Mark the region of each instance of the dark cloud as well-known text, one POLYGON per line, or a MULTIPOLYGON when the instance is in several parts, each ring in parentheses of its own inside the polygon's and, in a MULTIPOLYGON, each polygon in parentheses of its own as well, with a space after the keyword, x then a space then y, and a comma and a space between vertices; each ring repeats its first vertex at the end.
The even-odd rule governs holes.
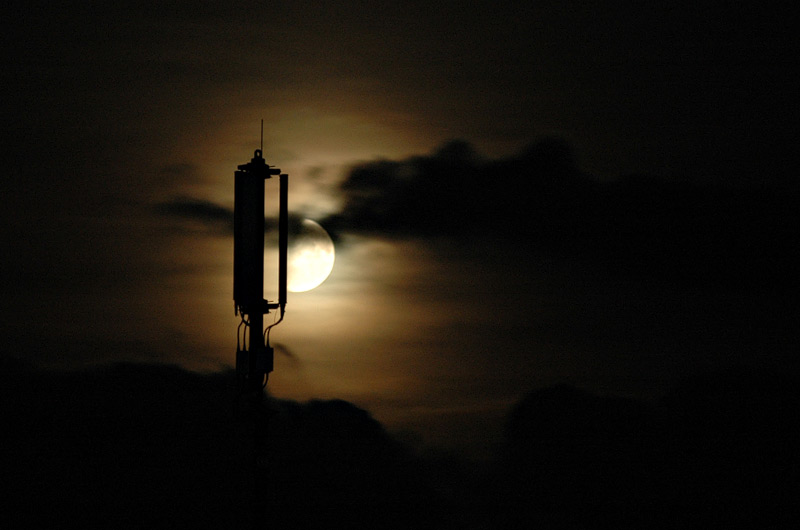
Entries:
POLYGON ((509 410, 506 432, 496 454, 479 465, 442 452, 415 453, 392 437, 367 411, 342 400, 314 400, 304 403, 269 398, 266 416, 236 400, 234 373, 198 374, 167 365, 115 364, 78 371, 46 371, 6 357, 1 359, 0 411, 5 427, 2 461, 6 480, 15 487, 5 494, 9 508, 0 517, 8 527, 44 527, 67 520, 91 526, 112 524, 119 528, 173 528, 188 523, 197 528, 244 527, 251 521, 253 425, 268 426, 265 448, 271 485, 264 517, 283 528, 362 527, 380 520, 391 528, 519 528, 524 526, 606 528, 675 527, 781 526, 796 517, 797 434, 800 421, 796 381, 792 376, 740 370, 700 374, 651 402, 602 395, 563 385, 533 390, 509 410), (41 509, 42 495, 49 499, 47 511, 41 509))
POLYGON ((500 238, 524 236, 531 230, 538 230, 533 216, 541 215, 540 207, 563 208, 560 202, 580 199, 569 191, 587 180, 575 167, 568 148, 563 142, 554 139, 540 141, 519 157, 494 161, 482 159, 470 144, 462 140, 451 141, 430 155, 414 157, 400 161, 381 160, 354 167, 341 187, 346 199, 342 213, 328 221, 346 230, 403 235, 445 235, 467 237, 475 231, 495 234, 500 238))
POLYGON ((164 527, 186 520, 198 525, 230 524, 231 508, 235 510, 237 485, 246 478, 237 468, 236 443, 227 442, 234 426, 226 416, 231 404, 222 376, 197 377, 170 366, 117 365, 86 372, 54 372, 22 367, 11 367, 4 361, 3 417, 9 427, 4 467, 17 486, 8 500, 14 509, 3 514, 10 526, 25 527, 49 526, 67 518, 89 525, 110 524, 126 529, 142 525, 164 527), (50 498, 50 510, 40 510, 40 494, 50 498), (225 491, 225 496, 215 498, 202 492, 225 491))
MULTIPOLYGON (((209 233, 229 236, 233 236, 233 210, 210 201, 191 197, 176 197, 169 200, 156 203, 152 207, 152 211, 158 215, 184 222, 181 228, 190 230, 198 228, 209 233), (194 226, 190 223, 196 223, 200 226, 194 226)), ((266 243, 271 244, 277 244, 278 219, 274 217, 265 217, 265 232, 267 236, 266 243)), ((291 237, 301 233, 304 216, 291 212, 288 219, 288 232, 291 237)))
POLYGON ((233 235, 233 211, 207 200, 188 197, 177 197, 171 200, 155 204, 153 209, 158 214, 179 219, 198 221, 209 230, 228 235, 233 235))
POLYGON ((272 345, 275 350, 276 354, 282 356, 290 368, 302 368, 303 361, 292 348, 285 344, 281 343, 274 343, 273 341, 272 345))
POLYGON ((405 528, 427 527, 438 519, 436 494, 429 488, 410 452, 393 440, 368 412, 342 400, 300 402, 269 400, 270 415, 251 414, 245 401, 236 404, 235 375, 229 372, 201 376, 169 365, 115 364, 83 371, 60 372, 43 370, 3 357, 2 416, 5 426, 3 464, 6 479, 16 486, 5 498, 11 508, 0 516, 9 527, 44 527, 68 520, 88 525, 109 524, 121 528, 172 528, 188 524, 198 528, 243 527, 249 524, 252 511, 252 422, 268 422, 269 477, 273 497, 265 516, 283 528, 362 525, 385 518, 405 528), (49 509, 41 511, 40 498, 49 498, 49 509))
POLYGON ((534 391, 521 400, 509 414, 504 449, 504 484, 514 495, 507 508, 517 524, 550 521, 595 528, 673 527, 680 522, 690 527, 725 527, 781 526, 798 515, 787 494, 796 482, 796 455, 791 454, 800 415, 793 376, 766 376, 762 373, 735 369, 722 372, 705 373, 686 381, 666 396, 652 402, 600 396, 565 385, 534 391))
POLYGON ((481 158, 467 142, 451 141, 432 154, 398 161, 380 160, 355 167, 341 186, 345 199, 343 211, 325 222, 334 229, 402 236, 448 236, 463 241, 486 235, 497 241, 514 241, 530 248, 542 249, 629 269, 649 270, 679 278, 697 275, 705 280, 727 276, 731 281, 789 277, 790 264, 796 259, 794 248, 800 224, 796 198, 762 189, 692 184, 682 180, 635 175, 605 183, 578 169, 570 146, 562 139, 551 138, 538 141, 518 155, 496 160, 481 158))

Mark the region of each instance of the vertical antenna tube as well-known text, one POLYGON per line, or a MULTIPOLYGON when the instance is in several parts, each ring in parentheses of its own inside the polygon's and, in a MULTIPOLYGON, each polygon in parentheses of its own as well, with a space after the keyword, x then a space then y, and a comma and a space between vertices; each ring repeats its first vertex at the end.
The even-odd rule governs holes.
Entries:
MULTIPOLYGON (((264 239, 265 225, 265 207, 264 203, 265 181, 263 175, 255 173, 251 175, 254 208, 253 216, 250 221, 254 229, 252 235, 254 274, 251 296, 253 307, 249 313, 250 321, 250 351, 260 351, 264 349, 264 340, 262 335, 263 325, 264 265, 264 257, 265 243, 264 239)), ((255 361, 251 359, 251 369, 255 369, 255 361)))
POLYGON ((246 169, 235 172, 234 240, 234 298, 236 306, 245 314, 251 315, 261 310, 264 285, 263 277, 264 259, 264 192, 265 188, 264 177, 256 172, 246 169))
POLYGON ((279 230, 279 291, 278 300, 282 311, 285 306, 287 297, 287 264, 288 242, 288 174, 280 174, 279 179, 280 183, 279 230))

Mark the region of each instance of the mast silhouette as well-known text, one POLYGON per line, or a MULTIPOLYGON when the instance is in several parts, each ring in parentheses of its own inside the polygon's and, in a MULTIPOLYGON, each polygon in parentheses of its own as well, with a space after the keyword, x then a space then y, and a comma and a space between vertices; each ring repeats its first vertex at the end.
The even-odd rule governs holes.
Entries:
POLYGON ((258 528, 263 525, 269 511, 270 490, 268 437, 270 413, 265 403, 264 389, 274 366, 274 349, 269 344, 267 331, 282 321, 285 313, 287 292, 288 206, 288 175, 267 164, 262 156, 263 142, 263 123, 262 119, 262 148, 256 150, 249 163, 239 165, 235 175, 234 231, 234 275, 233 296, 235 313, 241 317, 237 339, 236 368, 239 392, 250 404, 254 434, 252 489, 252 528, 258 528), (265 181, 279 175, 279 226, 278 301, 272 302, 264 299, 265 202, 265 181), (264 330, 264 315, 274 310, 279 311, 279 319, 264 330))

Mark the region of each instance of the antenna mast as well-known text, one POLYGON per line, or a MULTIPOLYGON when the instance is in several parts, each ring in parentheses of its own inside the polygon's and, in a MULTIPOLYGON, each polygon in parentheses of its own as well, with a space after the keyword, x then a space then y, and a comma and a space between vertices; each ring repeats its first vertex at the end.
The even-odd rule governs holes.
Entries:
POLYGON ((269 414, 264 399, 264 392, 274 361, 274 349, 269 345, 268 336, 264 329, 264 315, 274 310, 279 310, 279 319, 269 326, 268 330, 282 321, 286 306, 288 219, 288 176, 279 169, 268 165, 263 158, 263 118, 261 124, 261 143, 250 162, 239 166, 235 174, 234 225, 234 277, 233 294, 235 313, 242 316, 237 337, 236 370, 240 395, 249 401, 253 416, 254 447, 253 504, 253 528, 259 528, 265 519, 268 511, 270 484, 266 468, 269 457, 267 450, 269 414), (265 182, 274 176, 279 176, 279 224, 278 302, 264 300, 265 200, 265 182))
MULTIPOLYGON (((240 314, 249 336, 249 342, 240 343, 237 352, 237 373, 242 384, 243 393, 260 395, 273 368, 274 349, 264 342, 264 315, 275 309, 280 311, 280 319, 271 326, 277 325, 283 318, 286 304, 288 219, 288 175, 281 173, 280 169, 267 165, 262 156, 262 150, 258 149, 249 163, 240 165, 235 173, 234 234, 234 286, 233 293, 235 313, 240 314), (264 300, 264 285, 265 181, 279 175, 279 229, 278 302, 264 300)), ((263 123, 262 119, 262 143, 263 139, 263 123)))

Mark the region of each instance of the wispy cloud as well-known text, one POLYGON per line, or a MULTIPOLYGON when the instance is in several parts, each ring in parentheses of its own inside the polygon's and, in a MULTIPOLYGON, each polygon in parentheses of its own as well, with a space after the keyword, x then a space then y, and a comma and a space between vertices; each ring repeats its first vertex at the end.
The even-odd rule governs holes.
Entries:
POLYGON ((233 210, 207 200, 184 196, 180 196, 172 199, 154 204, 153 209, 157 214, 183 221, 197 222, 210 232, 228 235, 233 234, 233 210))

